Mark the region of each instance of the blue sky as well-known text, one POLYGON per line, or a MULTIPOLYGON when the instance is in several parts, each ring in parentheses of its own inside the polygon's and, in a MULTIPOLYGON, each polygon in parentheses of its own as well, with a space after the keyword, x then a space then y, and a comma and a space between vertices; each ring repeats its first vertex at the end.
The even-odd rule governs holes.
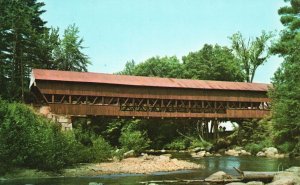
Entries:
MULTIPOLYGON (((83 44, 85 47, 84 52, 90 57, 90 61, 93 63, 88 69, 93 72, 113 73, 122 70, 126 62, 133 59, 138 63, 154 56, 171 56, 175 55, 180 58, 190 52, 200 50, 205 43, 224 45, 231 45, 228 37, 239 31, 246 37, 254 37, 259 35, 262 30, 271 31, 282 29, 277 11, 284 4, 283 0, 169 0, 55 0, 44 0, 46 6, 43 8, 47 11, 43 15, 44 20, 48 21, 47 26, 59 27, 61 32, 69 25, 74 23, 79 27, 80 35, 84 40, 83 44)), ((273 56, 266 64, 258 69, 256 77, 253 81, 269 83, 270 79, 282 60, 282 59, 273 56)))

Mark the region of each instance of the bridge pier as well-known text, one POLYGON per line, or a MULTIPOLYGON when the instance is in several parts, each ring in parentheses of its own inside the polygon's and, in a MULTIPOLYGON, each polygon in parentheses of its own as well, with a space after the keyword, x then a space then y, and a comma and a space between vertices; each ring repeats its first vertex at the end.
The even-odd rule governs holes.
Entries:
POLYGON ((54 114, 51 112, 51 108, 48 106, 41 106, 39 109, 39 113, 56 123, 60 124, 62 130, 64 131, 68 130, 72 130, 73 126, 72 125, 72 121, 71 116, 65 115, 60 115, 54 114))

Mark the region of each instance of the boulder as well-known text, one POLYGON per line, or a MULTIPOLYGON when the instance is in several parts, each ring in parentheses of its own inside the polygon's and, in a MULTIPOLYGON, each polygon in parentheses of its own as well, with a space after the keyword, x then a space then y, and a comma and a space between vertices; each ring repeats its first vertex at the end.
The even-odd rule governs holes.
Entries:
POLYGON ((292 172, 298 174, 299 177, 300 175, 300 167, 297 167, 293 166, 295 167, 291 167, 285 170, 285 171, 290 172, 292 172))
POLYGON ((256 156, 261 157, 266 157, 266 154, 264 152, 260 151, 256 154, 256 156))
POLYGON ((234 156, 239 156, 240 153, 241 152, 233 149, 228 149, 230 150, 225 151, 225 155, 234 156))
POLYGON ((205 152, 205 155, 203 156, 208 157, 212 156, 214 155, 209 152, 205 152))
POLYGON ((273 147, 267 147, 269 148, 264 148, 263 150, 267 158, 268 157, 275 157, 276 154, 278 154, 278 152, 277 148, 273 147))
POLYGON ((264 185, 264 183, 259 181, 251 181, 247 183, 238 182, 234 182, 226 184, 227 185, 264 185))
MULTIPOLYGON (((300 185, 300 177, 299 177, 297 172, 283 171, 285 172, 281 172, 274 176, 273 181, 273 182, 268 185, 300 185)), ((290 170, 292 169, 287 169, 290 170)))
POLYGON ((192 153, 191 156, 196 158, 200 158, 205 156, 206 152, 205 151, 201 151, 197 153, 192 153))
POLYGON ((91 182, 87 185, 103 185, 103 183, 91 182))
POLYGON ((259 181, 251 181, 245 184, 249 185, 264 185, 264 183, 259 181))
POLYGON ((240 156, 250 156, 251 154, 251 153, 244 150, 241 150, 240 152, 240 156))
POLYGON ((232 177, 224 172, 223 171, 219 171, 215 173, 206 178, 205 181, 210 182, 218 182, 228 179, 232 179, 232 177))
POLYGON ((275 153, 274 158, 285 158, 285 154, 276 154, 275 153))
POLYGON ((125 158, 130 157, 134 157, 135 155, 135 151, 134 150, 130 150, 130 151, 124 153, 123 155, 125 158))
POLYGON ((272 181, 274 182, 267 184, 270 185, 300 185, 300 181, 296 182, 294 179, 290 178, 284 178, 276 181, 272 181))
POLYGON ((198 152, 202 150, 204 150, 204 149, 200 147, 197 147, 193 149, 192 148, 191 152, 198 152))

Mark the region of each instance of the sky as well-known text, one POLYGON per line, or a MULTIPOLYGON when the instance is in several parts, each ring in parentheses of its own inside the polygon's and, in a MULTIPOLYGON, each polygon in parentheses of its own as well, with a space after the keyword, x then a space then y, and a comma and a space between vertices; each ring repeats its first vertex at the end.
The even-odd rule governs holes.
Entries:
MULTIPOLYGON (((269 31, 277 31, 277 33, 283 28, 280 22, 280 18, 277 13, 278 9, 284 5, 283 0, 172 0, 58 0, 44 0, 46 5, 42 8, 47 11, 42 16, 49 27, 59 27, 61 35, 68 25, 74 24, 78 27, 80 31, 79 35, 84 39, 83 46, 87 47, 82 51, 89 56, 92 65, 87 68, 90 72, 113 73, 120 71, 124 68, 126 62, 132 60, 139 63, 153 56, 177 56, 179 59, 190 52, 199 51, 205 43, 210 44, 216 44, 230 46, 230 41, 228 37, 237 32, 241 32, 246 38, 259 36, 262 30, 269 31)), ((280 65, 283 59, 276 57, 271 57, 265 65, 259 68, 254 80, 256 82, 269 83, 273 74, 280 65)))

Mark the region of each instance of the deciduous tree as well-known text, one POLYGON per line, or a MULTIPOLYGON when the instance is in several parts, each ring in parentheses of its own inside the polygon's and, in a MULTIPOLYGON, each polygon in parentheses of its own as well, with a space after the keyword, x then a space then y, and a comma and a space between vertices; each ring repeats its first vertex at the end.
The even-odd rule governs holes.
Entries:
POLYGON ((244 72, 245 74, 245 78, 246 82, 253 82, 253 81, 257 68, 265 63, 269 57, 270 56, 268 50, 268 41, 272 38, 272 34, 264 31, 263 30, 262 34, 254 39, 250 39, 250 37, 247 41, 242 35, 240 32, 233 34, 230 38, 230 39, 232 43, 232 48, 236 57, 237 57, 241 64, 244 72))
POLYGON ((194 79, 208 80, 231 81, 243 81, 244 77, 240 65, 234 56, 229 48, 216 45, 215 46, 211 45, 205 44, 202 49, 196 52, 192 52, 182 58, 183 60, 184 71, 183 72, 185 78, 194 79))

